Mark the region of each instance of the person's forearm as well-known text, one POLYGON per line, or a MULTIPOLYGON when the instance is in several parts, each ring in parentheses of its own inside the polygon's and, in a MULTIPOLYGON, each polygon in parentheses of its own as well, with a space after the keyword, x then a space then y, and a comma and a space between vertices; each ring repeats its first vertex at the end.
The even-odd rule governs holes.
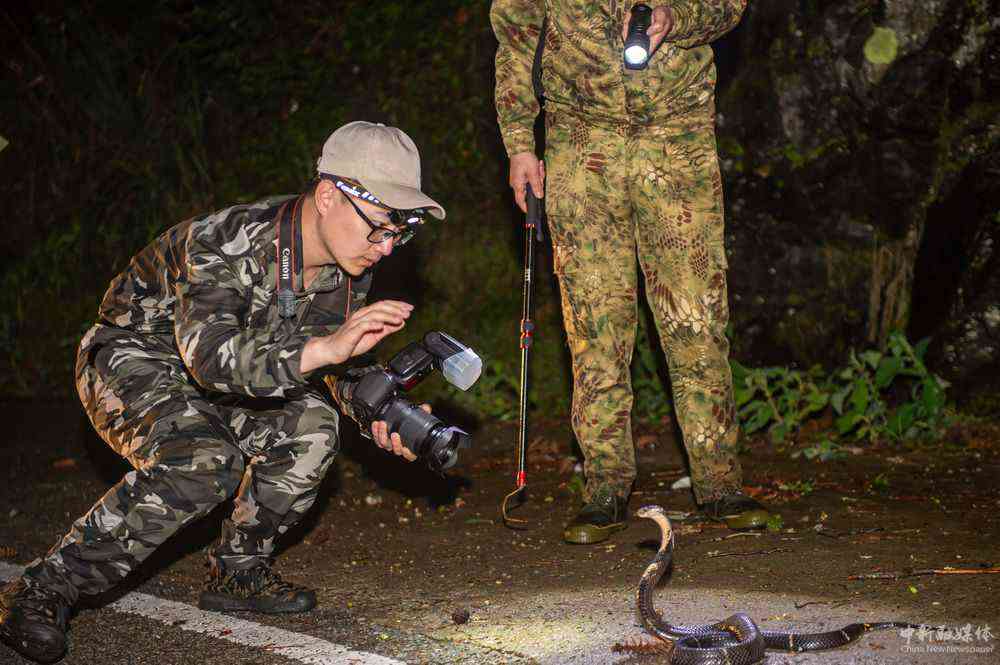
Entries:
POLYGON ((747 0, 725 0, 710 3, 703 0, 674 0, 664 5, 670 8, 673 19, 673 28, 664 40, 685 48, 711 43, 725 34, 738 24, 747 5, 747 0))
POLYGON ((495 101, 499 125, 504 144, 509 156, 522 152, 535 152, 533 126, 540 109, 532 83, 532 70, 544 15, 544 4, 535 0, 493 0, 490 16, 493 29, 499 43, 495 61, 496 88, 495 101))
POLYGON ((321 337, 313 337, 305 343, 301 356, 300 370, 303 376, 317 369, 328 365, 335 364, 334 360, 330 357, 328 345, 324 344, 321 337))

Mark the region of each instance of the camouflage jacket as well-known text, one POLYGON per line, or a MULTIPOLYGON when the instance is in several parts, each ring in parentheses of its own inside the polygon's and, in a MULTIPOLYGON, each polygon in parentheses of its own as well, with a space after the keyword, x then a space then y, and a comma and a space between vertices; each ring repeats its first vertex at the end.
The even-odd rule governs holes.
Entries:
POLYGON ((302 350, 308 338, 332 334, 346 319, 347 313, 363 306, 371 280, 370 272, 360 279, 351 279, 336 266, 326 266, 308 289, 296 293, 297 316, 293 319, 280 319, 276 296, 276 261, 277 213, 281 204, 293 197, 275 197, 247 205, 238 205, 174 225, 133 258, 126 269, 111 282, 99 310, 100 323, 141 333, 173 336, 180 355, 194 380, 208 390, 259 397, 282 397, 305 386, 309 380, 300 371, 302 350))
MULTIPOLYGON (((739 22, 748 0, 670 0, 675 25, 644 70, 624 70, 621 28, 636 0, 492 0, 491 21, 499 45, 496 57, 496 107, 503 140, 509 155, 534 149, 533 125, 540 108, 532 86, 532 69, 543 19, 547 16, 546 41, 542 57, 541 81, 547 110, 572 113, 598 124, 628 122, 654 125, 667 119, 713 107, 716 72, 710 43, 730 30, 739 22)), ((653 7, 666 3, 646 1, 653 7)))

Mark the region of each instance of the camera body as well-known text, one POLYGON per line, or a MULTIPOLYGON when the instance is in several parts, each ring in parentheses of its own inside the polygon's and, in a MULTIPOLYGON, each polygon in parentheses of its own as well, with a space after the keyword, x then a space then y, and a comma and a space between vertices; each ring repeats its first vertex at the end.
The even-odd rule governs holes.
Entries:
POLYGON ((387 367, 380 366, 359 376, 342 378, 338 383, 341 397, 351 404, 355 417, 365 432, 370 431, 371 422, 386 421, 390 433, 398 433, 407 447, 433 469, 439 471, 452 467, 457 462, 459 449, 471 446, 471 437, 461 429, 447 424, 416 406, 400 394, 416 385, 434 369, 439 369, 448 382, 465 391, 477 381, 482 371, 482 360, 473 350, 442 331, 433 331, 426 334, 421 342, 411 343, 394 356, 387 367))

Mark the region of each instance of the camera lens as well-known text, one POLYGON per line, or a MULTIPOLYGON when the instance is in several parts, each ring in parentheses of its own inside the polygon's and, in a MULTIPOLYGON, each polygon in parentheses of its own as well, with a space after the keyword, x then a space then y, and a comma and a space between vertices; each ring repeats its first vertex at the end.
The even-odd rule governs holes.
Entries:
POLYGON ((438 470, 445 470, 454 466, 458 459, 458 449, 463 448, 469 448, 471 439, 468 434, 457 427, 442 425, 433 429, 429 437, 426 456, 431 467, 438 470))
POLYGON ((407 400, 396 396, 374 419, 387 421, 390 432, 397 432, 410 450, 419 457, 427 461, 430 467, 436 470, 443 470, 454 466, 458 458, 458 448, 470 447, 471 439, 467 433, 457 427, 449 426, 433 415, 427 413, 407 400))

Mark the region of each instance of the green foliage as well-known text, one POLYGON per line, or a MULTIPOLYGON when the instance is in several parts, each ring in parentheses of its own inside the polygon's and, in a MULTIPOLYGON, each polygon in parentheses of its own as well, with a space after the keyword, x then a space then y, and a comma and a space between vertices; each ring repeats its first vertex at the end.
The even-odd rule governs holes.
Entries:
POLYGON ((771 513, 766 523, 766 529, 771 532, 777 532, 782 530, 784 526, 783 517, 778 513, 771 513))
POLYGON ((890 484, 886 474, 884 473, 879 473, 869 482, 869 486, 872 492, 884 494, 888 492, 890 488, 890 484))
POLYGON ((876 27, 865 43, 863 49, 866 59, 873 64, 882 65, 888 64, 892 62, 896 59, 898 52, 898 40, 895 31, 889 28, 880 27, 876 27))
POLYGON ((828 438, 825 438, 817 444, 803 448, 792 453, 791 457, 794 459, 803 456, 810 461, 815 459, 822 462, 845 458, 847 454, 840 445, 828 438))
POLYGON ((884 436, 896 440, 940 432, 946 422, 943 414, 947 382, 928 371, 923 361, 929 340, 923 340, 914 347, 898 332, 890 336, 885 353, 872 350, 858 355, 851 352, 848 365, 836 376, 840 384, 829 400, 837 415, 835 423, 839 436, 873 441, 884 436), (910 379, 909 395, 893 409, 887 404, 886 393, 896 380, 905 377, 910 379))
POLYGON ((805 496, 811 494, 815 488, 813 481, 807 480, 802 480, 789 483, 783 483, 778 486, 780 490, 791 492, 805 496))
POLYGON ((772 439, 778 443, 799 429, 803 422, 824 409, 829 401, 829 395, 821 389, 817 382, 823 379, 820 368, 814 368, 807 373, 783 367, 748 369, 734 360, 732 364, 734 384, 734 395, 739 417, 744 433, 750 434, 767 427, 772 439))
MULTIPOLYGON (((734 395, 743 431, 748 434, 766 429, 774 442, 781 442, 797 432, 805 422, 830 409, 834 415, 834 429, 837 437, 846 440, 906 439, 939 433, 947 422, 944 413, 947 383, 929 371, 923 361, 928 339, 913 347, 902 334, 895 333, 890 336, 885 352, 871 350, 860 353, 850 352, 846 366, 826 378, 818 367, 805 372, 783 367, 749 369, 733 361, 734 395)), ((830 439, 800 451, 808 459, 834 459, 842 455, 839 445, 830 439)))

